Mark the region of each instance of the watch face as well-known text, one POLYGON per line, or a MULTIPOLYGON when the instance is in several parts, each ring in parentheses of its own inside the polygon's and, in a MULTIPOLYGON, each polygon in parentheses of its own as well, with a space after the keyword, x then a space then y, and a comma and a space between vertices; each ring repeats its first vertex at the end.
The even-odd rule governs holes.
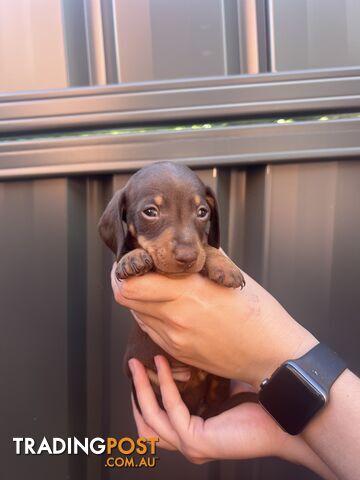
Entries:
POLYGON ((288 363, 280 367, 273 375, 268 383, 259 391, 259 398, 260 402, 264 407, 286 432, 295 435, 301 432, 308 422, 325 404, 326 398, 320 387, 311 380, 306 374, 302 375, 294 366, 288 363))

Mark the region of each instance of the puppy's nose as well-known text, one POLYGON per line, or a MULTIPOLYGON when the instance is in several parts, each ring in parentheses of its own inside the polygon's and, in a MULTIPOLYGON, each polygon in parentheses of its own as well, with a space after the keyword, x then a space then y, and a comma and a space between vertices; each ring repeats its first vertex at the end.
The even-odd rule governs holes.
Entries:
POLYGON ((197 251, 193 248, 189 247, 185 246, 187 247, 177 247, 175 250, 175 257, 176 261, 182 264, 186 265, 193 264, 196 260, 198 256, 198 255, 197 251))

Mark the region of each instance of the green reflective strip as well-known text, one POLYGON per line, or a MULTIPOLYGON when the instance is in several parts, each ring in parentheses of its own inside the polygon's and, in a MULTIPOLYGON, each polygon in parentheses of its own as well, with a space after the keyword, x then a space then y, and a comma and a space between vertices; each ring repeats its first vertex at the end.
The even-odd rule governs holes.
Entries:
POLYGON ((288 124, 302 122, 312 122, 316 121, 320 122, 324 122, 333 120, 354 119, 360 118, 360 112, 353 113, 327 114, 287 117, 286 116, 278 117, 234 120, 222 122, 214 122, 198 123, 175 125, 160 125, 154 126, 123 128, 125 127, 115 127, 103 129, 95 129, 53 132, 41 133, 17 136, 0 137, 0 143, 9 142, 49 139, 73 137, 81 138, 85 137, 102 136, 107 135, 112 136, 149 133, 158 132, 171 132, 201 130, 205 130, 237 126, 256 125, 279 124, 288 124))

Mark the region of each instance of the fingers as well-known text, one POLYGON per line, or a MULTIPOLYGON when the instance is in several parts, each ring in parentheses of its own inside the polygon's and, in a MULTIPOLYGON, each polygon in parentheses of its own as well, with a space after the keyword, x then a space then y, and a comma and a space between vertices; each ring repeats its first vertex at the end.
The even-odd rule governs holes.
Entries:
POLYGON ((170 368, 166 359, 159 355, 154 358, 157 370, 162 397, 162 400, 170 421, 179 438, 179 450, 183 453, 185 457, 193 463, 202 464, 212 460, 209 456, 203 452, 203 447, 206 451, 206 440, 204 436, 204 429, 205 423, 202 418, 195 416, 191 416, 189 411, 182 399, 175 383, 172 377, 170 368))
POLYGON ((179 442, 178 436, 173 428, 165 411, 160 408, 149 380, 144 367, 138 360, 133 358, 129 360, 129 367, 131 371, 134 384, 139 404, 144 422, 162 438, 166 442, 176 447, 178 446, 179 442))
POLYGON ((199 444, 204 443, 197 433, 203 429, 204 421, 199 417, 191 417, 189 412, 182 400, 176 385, 172 377, 170 368, 165 358, 158 355, 155 359, 162 396, 163 402, 166 412, 160 409, 156 400, 154 393, 141 363, 134 359, 129 360, 129 366, 132 372, 138 400, 143 415, 141 416, 133 402, 134 417, 139 430, 143 436, 156 434, 161 440, 164 448, 180 450, 192 463, 201 464, 212 460, 199 449, 199 444))
POLYGON ((175 300, 177 298, 181 295, 184 289, 188 288, 188 283, 190 279, 190 276, 178 278, 170 277, 151 272, 143 276, 133 277, 120 281, 115 276, 116 265, 118 264, 114 263, 111 274, 111 278, 113 287, 120 288, 123 296, 128 300, 147 302, 163 302, 175 300))
POLYGON ((157 444, 158 447, 169 450, 177 450, 177 448, 173 445, 159 437, 157 433, 146 424, 143 418, 137 408, 134 399, 133 395, 131 395, 132 408, 135 421, 139 437, 143 437, 147 438, 158 437, 159 441, 157 444))
POLYGON ((173 379, 169 365, 163 356, 156 356, 154 359, 157 369, 157 370, 163 403, 169 417, 171 423, 181 438, 188 432, 191 419, 191 416, 188 409, 184 403, 181 397, 177 387, 173 379))
POLYGON ((142 313, 156 312, 157 316, 161 316, 164 304, 161 300, 157 301, 144 301, 141 297, 142 292, 137 287, 137 281, 141 278, 146 278, 144 277, 136 277, 125 280, 118 280, 115 275, 116 263, 113 266, 111 274, 111 283, 115 300, 119 304, 142 313), (136 295, 141 300, 134 300, 132 297, 136 295))
POLYGON ((115 273, 117 264, 114 262, 111 273, 111 282, 114 292, 120 293, 127 301, 134 301, 155 303, 160 302, 170 302, 182 296, 185 291, 191 291, 197 286, 205 282, 212 282, 199 274, 195 274, 183 276, 171 276, 150 272, 145 275, 127 278, 126 280, 117 280, 115 273))

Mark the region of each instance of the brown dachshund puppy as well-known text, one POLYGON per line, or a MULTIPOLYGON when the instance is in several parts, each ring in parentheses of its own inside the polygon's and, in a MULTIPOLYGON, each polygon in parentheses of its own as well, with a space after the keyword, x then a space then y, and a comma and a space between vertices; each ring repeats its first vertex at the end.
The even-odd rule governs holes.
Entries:
MULTIPOLYGON (((152 271, 174 276, 195 273, 201 273, 217 283, 230 288, 243 288, 245 281, 239 268, 219 250, 220 242, 218 205, 213 192, 188 167, 170 162, 160 162, 144 167, 132 176, 124 188, 115 193, 99 221, 99 232, 106 245, 115 253, 117 262, 116 275, 118 279, 125 279, 130 276, 139 275, 152 271)), ((239 394, 230 398, 230 381, 226 379, 184 364, 171 357, 152 341, 148 335, 141 330, 136 323, 130 336, 124 361, 127 374, 131 378, 127 363, 130 358, 134 357, 140 360, 144 365, 160 404, 162 404, 154 360, 154 355, 161 354, 168 359, 176 382, 182 397, 191 413, 206 418, 216 415, 242 402, 255 400, 254 394, 249 393, 239 394)))

